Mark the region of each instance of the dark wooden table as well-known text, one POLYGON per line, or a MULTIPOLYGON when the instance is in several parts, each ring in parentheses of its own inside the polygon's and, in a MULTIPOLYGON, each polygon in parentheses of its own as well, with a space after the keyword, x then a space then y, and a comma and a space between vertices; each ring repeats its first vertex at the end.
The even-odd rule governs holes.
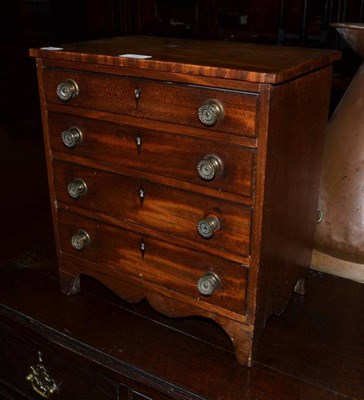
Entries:
MULTIPOLYGON (((252 368, 241 367, 236 361, 229 339, 219 327, 210 321, 194 318, 172 320, 153 311, 145 302, 135 305, 127 304, 91 278, 82 277, 83 290, 77 296, 67 297, 60 292, 53 246, 51 242, 45 242, 0 269, 0 321, 27 335, 37 334, 49 341, 50 346, 54 343, 75 355, 75 359, 80 356, 87 360, 89 368, 116 381, 127 379, 132 388, 143 387, 153 399, 165 399, 284 400, 364 399, 364 285, 346 280, 317 273, 310 274, 305 296, 294 295, 283 316, 270 318, 258 345, 257 361, 252 368)), ((7 393, 7 398, 22 398, 12 395, 1 382, 0 376, 0 393, 7 393)))

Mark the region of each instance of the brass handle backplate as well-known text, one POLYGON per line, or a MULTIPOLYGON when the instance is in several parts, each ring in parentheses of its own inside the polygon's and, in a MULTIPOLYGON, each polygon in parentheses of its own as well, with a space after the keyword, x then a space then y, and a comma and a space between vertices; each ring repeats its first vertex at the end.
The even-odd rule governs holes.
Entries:
POLYGON ((66 80, 58 84, 56 91, 58 98, 63 101, 68 101, 78 96, 79 94, 79 89, 77 83, 72 79, 66 79, 66 80))
POLYGON ((79 128, 75 127, 72 127, 67 130, 62 132, 61 134, 61 138, 64 145, 69 148, 72 148, 83 142, 82 141, 83 137, 82 138, 82 133, 79 128))
POLYGON ((59 391, 59 389, 54 379, 50 375, 43 364, 42 365, 41 355, 39 352, 39 363, 34 366, 30 366, 30 373, 26 376, 26 380, 32 384, 33 390, 43 398, 50 398, 54 394, 59 391))
POLYGON ((198 280, 197 285, 197 289, 200 294, 204 296, 210 296, 220 287, 221 283, 220 279, 216 273, 212 272, 208 272, 198 280))
POLYGON ((198 113, 198 117, 201 123, 206 126, 211 126, 215 125, 218 121, 222 119, 224 115, 224 109, 222 105, 218 100, 212 99, 210 100, 209 100, 200 107, 199 106, 198 113))

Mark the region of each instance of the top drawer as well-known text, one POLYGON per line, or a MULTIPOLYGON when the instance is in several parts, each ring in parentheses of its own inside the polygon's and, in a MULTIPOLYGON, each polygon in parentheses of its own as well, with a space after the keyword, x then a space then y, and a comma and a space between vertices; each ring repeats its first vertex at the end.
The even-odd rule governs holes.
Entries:
POLYGON ((44 68, 45 93, 46 101, 61 104, 67 104, 71 106, 116 113, 154 120, 207 129, 248 136, 255 136, 257 94, 236 91, 216 89, 191 85, 174 84, 169 82, 152 81, 144 79, 129 78, 112 75, 100 74, 58 69, 44 68), (57 95, 57 85, 68 80, 73 80, 78 86, 78 95, 70 100, 60 100, 57 95), (214 121, 214 111, 218 120, 215 124, 209 126, 200 121, 200 117, 205 123, 214 121), (217 100, 219 106, 214 105, 217 100), (212 99, 213 103, 209 103, 212 99))

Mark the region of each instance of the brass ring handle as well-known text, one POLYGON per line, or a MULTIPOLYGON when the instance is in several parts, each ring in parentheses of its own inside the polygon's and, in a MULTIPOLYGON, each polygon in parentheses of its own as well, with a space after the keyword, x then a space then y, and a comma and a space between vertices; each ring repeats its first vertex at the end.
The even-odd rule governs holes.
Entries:
POLYGON ((75 127, 72 127, 67 130, 62 132, 61 134, 61 138, 64 145, 69 148, 73 148, 79 144, 82 143, 83 137, 82 138, 82 133, 79 128, 75 127))
POLYGON ((198 113, 198 117, 201 123, 206 126, 211 126, 215 125, 218 121, 222 119, 224 115, 224 109, 222 105, 218 100, 212 99, 210 100, 209 100, 200 107, 199 106, 198 113))
POLYGON ((31 372, 26 376, 26 380, 30 382, 34 391, 42 397, 48 399, 54 394, 59 391, 59 389, 56 383, 53 378, 52 379, 43 364, 39 363, 39 364, 30 367, 31 372))
POLYGON ((200 294, 204 296, 210 296, 221 286, 221 282, 219 277, 216 273, 212 272, 208 272, 198 280, 197 285, 197 289, 200 294))
POLYGON ((79 89, 77 83, 72 79, 66 79, 66 80, 58 84, 56 89, 57 97, 61 100, 65 102, 70 100, 78 96, 79 94, 79 89))

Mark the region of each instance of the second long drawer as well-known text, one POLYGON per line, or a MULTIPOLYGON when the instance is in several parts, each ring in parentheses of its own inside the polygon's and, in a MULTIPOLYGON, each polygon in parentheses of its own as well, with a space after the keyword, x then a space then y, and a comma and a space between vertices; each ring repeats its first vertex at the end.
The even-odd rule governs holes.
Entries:
POLYGON ((248 256, 250 252, 251 219, 252 209, 235 203, 196 194, 154 183, 144 179, 140 179, 80 166, 63 162, 54 162, 55 183, 57 200, 71 205, 119 219, 126 222, 145 226, 174 236, 182 238, 205 245, 209 248, 225 250, 244 256, 248 256), (77 197, 78 184, 80 187, 79 197, 75 198, 70 195, 77 197), (218 226, 214 226, 214 221, 217 221, 218 226), (82 185, 86 186, 82 192, 82 185))
POLYGON ((254 195, 255 166, 256 150, 254 149, 204 138, 192 137, 133 126, 95 120, 78 116, 49 112, 49 137, 52 151, 66 157, 70 156, 79 157, 108 165, 126 168, 190 183, 205 189, 214 190, 217 196, 221 191, 238 194, 249 198, 254 195), (213 178, 205 180, 198 175, 197 166, 209 155, 216 155, 222 162, 222 171, 213 178), (62 134, 70 135, 75 127, 82 137, 81 142, 67 142, 71 147, 67 147, 62 141, 62 134))

